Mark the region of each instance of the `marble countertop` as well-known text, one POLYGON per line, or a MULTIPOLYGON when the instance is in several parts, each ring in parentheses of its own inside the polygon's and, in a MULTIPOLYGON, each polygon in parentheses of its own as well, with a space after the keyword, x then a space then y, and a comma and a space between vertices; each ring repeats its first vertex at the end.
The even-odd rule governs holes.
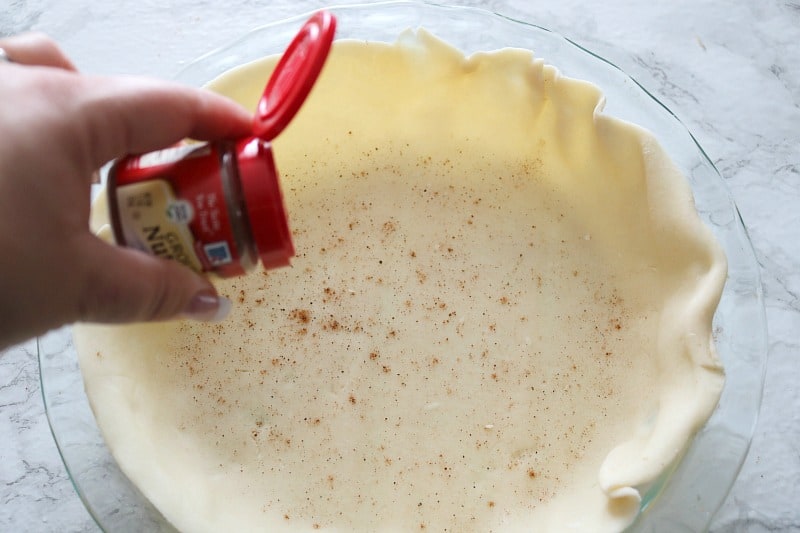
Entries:
MULTIPOLYGON (((769 358, 762 412, 747 460, 734 487, 711 527, 714 532, 800 532, 800 255, 800 69, 800 2, 785 0, 674 0, 670 2, 610 0, 600 3, 571 0, 553 2, 518 0, 461 0, 460 4, 488 9, 549 28, 605 56, 632 75, 679 116, 696 137, 727 182, 751 236, 762 271, 769 331, 769 358)), ((109 74, 142 74, 169 78, 185 62, 228 41, 251 27, 329 4, 319 1, 276 0, 272 2, 226 1, 225 18, 207 16, 224 9, 207 0, 122 0, 108 3, 88 0, 25 0, 0 6, 0 36, 31 30, 45 31, 59 41, 82 71, 109 74)), ((0 531, 98 531, 70 483, 49 430, 40 393, 35 342, 30 341, 6 350, 0 358, 0 531)))

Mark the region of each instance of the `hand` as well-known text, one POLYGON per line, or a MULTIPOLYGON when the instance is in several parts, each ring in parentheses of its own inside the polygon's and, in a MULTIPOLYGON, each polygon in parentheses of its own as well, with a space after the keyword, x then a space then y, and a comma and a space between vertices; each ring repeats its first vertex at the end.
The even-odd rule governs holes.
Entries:
POLYGON ((148 321, 183 316, 208 320, 225 313, 229 302, 219 297, 209 280, 176 263, 105 243, 88 231, 91 175, 106 162, 129 153, 140 153, 166 147, 184 138, 215 139, 248 135, 251 117, 243 108, 215 94, 170 83, 136 78, 113 78, 80 75, 51 39, 33 34, 0 40, 0 45, 13 62, 0 62, 0 348, 75 321, 111 322, 148 321))

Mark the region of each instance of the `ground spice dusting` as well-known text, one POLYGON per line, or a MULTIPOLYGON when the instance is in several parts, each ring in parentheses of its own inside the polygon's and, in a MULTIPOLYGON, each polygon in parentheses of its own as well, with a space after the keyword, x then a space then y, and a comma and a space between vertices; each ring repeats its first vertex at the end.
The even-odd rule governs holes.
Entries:
POLYGON ((305 309, 293 309, 290 313, 290 317, 294 320, 300 323, 305 324, 310 323, 310 312, 305 309))
MULTIPOLYGON (((293 526, 320 529, 325 522, 348 530, 356 517, 341 516, 343 504, 380 506, 387 496, 400 508, 417 507, 426 521, 416 523, 420 529, 453 530, 475 529, 476 515, 463 512, 466 507, 492 509, 500 497, 504 507, 546 504, 560 488, 560 474, 572 469, 555 458, 581 459, 590 447, 603 445, 593 424, 564 424, 587 402, 604 418, 607 400, 621 402, 612 377, 614 366, 633 363, 617 354, 628 310, 607 271, 587 269, 576 246, 589 246, 582 234, 569 242, 561 231, 551 234, 535 228, 553 227, 565 208, 548 204, 548 193, 522 181, 539 167, 525 161, 526 169, 499 175, 486 159, 488 182, 470 181, 458 172, 459 159, 419 155, 420 171, 389 165, 393 152, 390 145, 361 168, 327 168, 332 175, 356 175, 358 181, 339 182, 323 194, 306 195, 300 184, 288 193, 296 242, 316 243, 299 255, 293 269, 244 278, 231 292, 239 303, 234 319, 215 332, 225 349, 217 358, 199 355, 182 368, 194 385, 197 404, 213 397, 211 416, 185 422, 187 427, 217 435, 217 451, 236 463, 258 456, 262 472, 311 480, 302 493, 280 494, 281 516, 293 526), (498 231, 492 221, 498 216, 519 217, 536 237, 533 242, 498 231), (511 471, 517 480, 475 488, 470 472, 511 471), (246 433, 226 421, 232 412, 253 414, 246 433), (580 304, 568 310, 564 298, 568 283, 580 304), (435 523, 427 507, 458 519, 435 523), (574 332, 568 339, 553 334, 568 323, 574 332), (516 201, 521 196, 541 202, 533 207, 516 201), (499 181, 516 184, 507 190, 493 187, 499 181), (420 224, 420 213, 437 215, 420 224)), ((207 354, 208 336, 197 334, 185 348, 185 353, 207 354)))
MULTIPOLYGON (((268 525, 259 529, 365 531, 385 530, 498 531, 520 516, 533 517, 589 476, 596 492, 601 459, 661 407, 646 387, 659 383, 660 369, 641 347, 659 334, 661 279, 646 266, 629 268, 626 252, 645 266, 647 245, 628 250, 623 238, 642 236, 613 222, 641 208, 623 203, 629 197, 595 194, 597 171, 582 172, 595 150, 615 150, 625 142, 586 146, 555 143, 562 127, 580 126, 578 116, 561 121, 554 106, 539 109, 527 92, 539 79, 539 62, 524 58, 524 75, 497 100, 499 73, 519 62, 515 55, 479 54, 463 63, 437 44, 431 57, 448 68, 421 70, 423 75, 464 82, 463 101, 481 105, 451 106, 424 98, 386 114, 387 98, 371 99, 376 84, 351 83, 332 106, 320 91, 281 137, 277 157, 297 255, 292 267, 219 281, 218 290, 236 304, 224 324, 172 324, 166 350, 144 350, 134 365, 147 371, 140 398, 150 389, 181 408, 154 413, 160 421, 179 431, 177 442, 197 443, 193 451, 216 481, 231 482, 230 501, 255 504, 268 525), (482 112, 488 96, 503 114, 482 112), (374 113, 350 113, 351 105, 374 107, 374 113), (463 66, 478 67, 458 76, 463 66)), ((356 73, 363 68, 409 68, 396 84, 427 83, 413 67, 429 44, 421 39, 406 65, 399 61, 362 61, 363 44, 336 59, 356 73)), ((623 188, 633 183, 626 167, 615 173, 621 155, 596 162, 623 188)), ((112 353, 90 350, 90 363, 112 376, 112 353)), ((544 76, 550 106, 568 80, 544 76)), ((370 45, 365 52, 371 58, 396 49, 370 45)), ((591 111, 586 127, 597 127, 604 118, 591 111)), ((347 73, 337 83, 358 80, 347 73)), ((608 129, 622 138, 631 131, 608 129)), ((158 343, 142 335, 142 346, 158 343)))

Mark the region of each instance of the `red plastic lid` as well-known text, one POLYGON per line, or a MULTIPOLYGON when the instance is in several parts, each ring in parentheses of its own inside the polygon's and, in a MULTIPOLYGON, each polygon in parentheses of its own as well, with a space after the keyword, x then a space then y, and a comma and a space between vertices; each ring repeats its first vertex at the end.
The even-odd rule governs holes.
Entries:
POLYGON ((291 259, 295 254, 285 208, 270 143, 259 138, 251 137, 238 141, 236 148, 240 181, 251 232, 256 245, 258 255, 265 268, 269 269, 289 265, 291 259))
POLYGON ((264 140, 268 141, 274 139, 288 124, 302 105, 316 81, 328 55, 335 34, 336 20, 332 14, 326 11, 319 11, 308 20, 292 41, 282 56, 268 82, 261 98, 258 103, 253 128, 254 134, 264 140))

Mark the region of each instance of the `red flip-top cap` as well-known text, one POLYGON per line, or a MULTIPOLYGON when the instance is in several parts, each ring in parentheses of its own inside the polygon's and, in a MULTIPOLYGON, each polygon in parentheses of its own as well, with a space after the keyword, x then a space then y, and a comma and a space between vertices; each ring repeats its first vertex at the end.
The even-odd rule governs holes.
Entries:
POLYGON ((270 269, 289 265, 291 259, 295 254, 277 173, 270 145, 267 141, 252 137, 238 141, 236 148, 240 181, 251 231, 261 261, 266 269, 270 269))
POLYGON ((271 148, 269 143, 287 126, 304 102, 320 73, 327 57, 334 37, 336 21, 332 14, 324 10, 314 14, 304 25, 287 48, 272 74, 258 103, 253 124, 254 137, 247 138, 238 142, 236 148, 240 180, 251 231, 261 261, 266 269, 288 265, 295 254, 271 148))
POLYGON ((316 81, 328 55, 334 37, 336 21, 333 15, 326 11, 319 11, 312 16, 301 29, 290 44, 279 61, 258 103, 253 126, 254 134, 264 140, 271 141, 286 127, 302 105, 316 81))

